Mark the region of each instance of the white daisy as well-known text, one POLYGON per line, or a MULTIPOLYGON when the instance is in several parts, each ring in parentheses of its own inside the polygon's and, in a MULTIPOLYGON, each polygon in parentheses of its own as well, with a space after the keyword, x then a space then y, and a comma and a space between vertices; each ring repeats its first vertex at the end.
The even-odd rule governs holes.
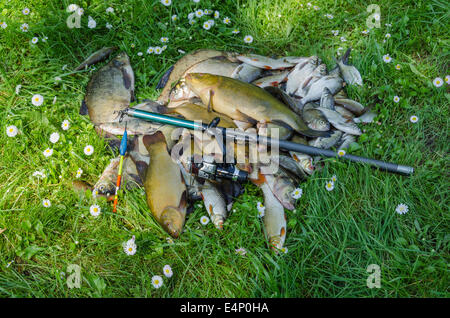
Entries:
POLYGON ((135 243, 135 237, 134 235, 131 239, 123 243, 123 248, 125 253, 130 256, 135 254, 137 250, 137 247, 135 243))
POLYGON ((209 15, 212 14, 213 11, 210 9, 205 9, 204 12, 205 15, 209 15))
POLYGON ((206 216, 202 216, 200 219, 200 223, 203 225, 207 225, 209 223, 210 219, 206 216))
POLYGON ((155 48, 153 47, 149 47, 147 50, 147 54, 153 54, 155 50, 155 48))
POLYGON ((329 19, 333 19, 334 17, 334 16, 330 14, 326 14, 325 16, 329 19))
POLYGON ((398 70, 402 69, 401 68, 401 65, 400 64, 396 64, 395 68, 398 70))
POLYGON ((230 24, 231 22, 230 18, 228 17, 226 17, 223 19, 223 23, 226 24, 230 24))
POLYGON ((20 88, 21 90, 22 84, 21 86, 20 84, 16 86, 15 91, 15 92, 17 96, 20 92, 20 88))
POLYGON ((173 272, 170 266, 171 265, 165 265, 163 268, 163 272, 165 276, 169 278, 173 276, 173 272))
POLYGON ((135 48, 135 44, 133 42, 130 46, 131 48, 135 48))
POLYGON ((337 176, 335 175, 333 175, 331 179, 333 182, 333 183, 337 181, 337 176))
POLYGON ((387 54, 383 56, 383 61, 386 63, 390 63, 392 59, 389 55, 390 54, 387 54))
POLYGON ((95 204, 90 206, 90 214, 95 217, 98 217, 100 215, 101 211, 101 209, 99 205, 95 204))
POLYGON ((170 40, 166 37, 161 37, 160 40, 162 43, 166 43, 170 40))
POLYGON ((105 27, 108 29, 111 29, 112 28, 112 24, 108 23, 107 22, 105 27))
POLYGON ((17 135, 18 131, 17 127, 13 125, 6 127, 6 133, 8 137, 15 137, 17 135))
POLYGON ((88 28, 92 29, 96 27, 96 22, 90 15, 88 18, 88 28))
POLYGON ((190 25, 192 25, 196 23, 196 20, 194 19, 190 19, 189 22, 190 25))
POLYGON ((436 87, 441 87, 443 85, 443 81, 442 78, 438 77, 433 80, 433 85, 436 87))
POLYGON ((369 34, 369 30, 366 29, 361 32, 361 33, 366 35, 369 34))
POLYGON ((193 0, 193 2, 198 3, 201 1, 199 0, 193 0))
POLYGON ((32 176, 35 177, 41 178, 45 178, 46 176, 43 170, 41 171, 35 171, 32 176))
POLYGON ((0 26, 2 29, 6 29, 7 27, 7 23, 5 22, 0 22, 0 26))
POLYGON ((243 256, 248 252, 243 248, 238 248, 240 249, 236 249, 235 252, 240 255, 243 256))
POLYGON ((171 19, 174 23, 178 18, 177 15, 172 15, 171 19))
POLYGON ((237 29, 235 29, 231 32, 234 34, 238 34, 241 32, 237 29))
POLYGON ((53 153, 53 149, 47 148, 48 149, 44 150, 43 155, 46 157, 50 157, 53 153))
POLYGON ((221 16, 220 15, 219 11, 215 11, 214 14, 214 18, 217 19, 221 16))
POLYGON ((80 168, 79 168, 76 173, 76 178, 80 178, 83 172, 84 171, 80 168))
POLYGON ((80 15, 80 16, 84 14, 84 9, 83 8, 79 8, 76 10, 78 15, 80 15))
POLYGON ((345 37, 343 36, 341 37, 340 38, 341 42, 346 42, 347 41, 345 37))
POLYGON ((30 13, 30 9, 28 8, 24 8, 22 11, 22 12, 24 15, 28 15, 30 13))
POLYGON ((385 36, 385 38, 388 38, 388 40, 391 36, 390 32, 389 34, 388 32, 385 36))
POLYGON ((279 249, 280 251, 286 254, 287 252, 288 254, 288 248, 286 247, 281 247, 283 248, 279 249))
POLYGON ((202 17, 204 15, 204 11, 201 9, 199 9, 195 11, 195 16, 198 18, 202 17))
POLYGON ((326 183, 326 190, 328 191, 332 191, 334 188, 334 183, 331 181, 330 181, 326 183))
POLYGON ((215 24, 215 21, 213 20, 208 20, 207 22, 212 26, 216 25, 215 24))
POLYGON ((445 78, 445 82, 448 84, 450 84, 450 75, 446 75, 445 78))
POLYGON ((385 26, 390 27, 393 25, 389 23, 386 23, 385 26))
POLYGON ((33 94, 32 100, 32 104, 35 106, 41 106, 43 104, 44 100, 43 96, 39 94, 35 94, 34 96, 33 94))
POLYGON ((25 24, 22 24, 20 28, 22 32, 28 32, 29 26, 27 23, 23 23, 25 24))
POLYGON ((158 46, 154 48, 154 53, 159 55, 160 54, 161 54, 163 50, 162 49, 162 48, 158 46))
POLYGON ((316 5, 314 6, 313 7, 314 10, 318 10, 321 8, 316 5))
POLYGON ((68 120, 64 120, 61 125, 61 128, 64 130, 68 130, 70 126, 70 124, 68 120))
POLYGON ((419 118, 417 117, 419 116, 413 115, 410 117, 410 121, 413 123, 414 123, 418 122, 419 118))
POLYGON ((114 13, 114 8, 110 7, 109 6, 106 10, 106 13, 114 13))
POLYGON ((331 33, 335 36, 337 36, 339 34, 339 30, 331 30, 331 33))
POLYGON ((59 141, 60 137, 60 135, 56 132, 55 132, 51 134, 50 137, 50 142, 54 144, 55 143, 59 141))
POLYGON ((253 41, 253 37, 250 35, 246 35, 244 38, 244 42, 249 44, 250 43, 254 42, 253 41))
POLYGON ((170 6, 172 2, 172 0, 161 0, 161 3, 166 6, 170 6))
POLYGON ((144 54, 142 52, 138 52, 137 54, 138 56, 142 56, 144 54))
POLYGON ((397 213, 403 215, 401 214, 405 214, 407 213, 409 209, 407 205, 405 204, 400 204, 396 207, 396 211, 397 213))
POLYGON ((94 147, 90 145, 87 145, 86 147, 85 145, 84 152, 87 156, 88 155, 92 155, 92 154, 94 151, 94 147))
POLYGON ((298 199, 302 196, 303 190, 301 188, 297 188, 291 193, 293 194, 291 194, 294 199, 298 199))
POLYGON ((400 100, 399 96, 394 96, 393 101, 396 103, 398 103, 400 100))
POLYGON ((211 28, 211 24, 207 21, 203 23, 203 27, 205 30, 209 30, 211 28))
POLYGON ((380 20, 380 15, 378 14, 374 14, 373 16, 375 20, 378 20, 376 21, 380 20))
POLYGON ((154 288, 160 288, 163 284, 163 280, 161 276, 156 275, 152 277, 152 284, 154 288))
POLYGON ((45 208, 49 208, 51 205, 51 204, 50 200, 46 199, 45 198, 42 202, 42 204, 45 208))
POLYGON ((162 48, 163 51, 167 49, 167 45, 164 45, 162 48))
POLYGON ((67 11, 70 12, 72 12, 76 11, 79 7, 79 6, 75 4, 71 4, 67 7, 67 11))
POLYGON ((194 18, 195 14, 195 12, 192 12, 188 14, 188 19, 191 20, 194 18))
POLYGON ((338 151, 338 156, 341 157, 345 155, 346 153, 346 151, 342 149, 338 151))

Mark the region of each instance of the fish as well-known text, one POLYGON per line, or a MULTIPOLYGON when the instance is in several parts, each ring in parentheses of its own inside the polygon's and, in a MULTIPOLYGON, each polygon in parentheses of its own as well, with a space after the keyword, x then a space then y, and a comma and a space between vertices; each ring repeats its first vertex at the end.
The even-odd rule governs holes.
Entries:
POLYGON ((345 149, 347 149, 350 145, 351 143, 356 142, 356 139, 354 135, 348 134, 346 133, 342 136, 338 150, 345 149))
POLYGON ((377 117, 377 114, 371 111, 367 111, 362 115, 353 119, 354 122, 357 123, 371 123, 373 122, 375 117, 377 117))
MULTIPOLYGON (((75 179, 72 183, 72 189, 77 192, 87 192, 85 191, 93 192, 94 188, 90 185, 84 181, 76 180, 75 179)), ((114 200, 114 195, 110 195, 98 194, 97 197, 101 197, 105 198, 108 202, 110 202, 114 200)))
POLYGON ((330 137, 321 137, 313 139, 309 142, 309 145, 315 147, 323 149, 329 149, 333 147, 338 143, 341 138, 343 134, 343 132, 335 129, 330 137))
POLYGON ((262 89, 251 84, 234 79, 226 77, 202 73, 190 73, 185 77, 186 82, 195 93, 201 98, 204 105, 208 105, 209 109, 226 115, 235 120, 245 121, 256 124, 258 122, 270 122, 284 126, 290 127, 299 133, 310 137, 328 135, 327 132, 314 131, 307 127, 306 123, 287 106, 275 98, 269 93, 262 89))
POLYGON ((272 59, 272 58, 255 54, 245 54, 243 55, 237 55, 236 58, 242 62, 258 68, 267 70, 280 69, 292 68, 295 64, 287 62, 282 59, 272 59))
POLYGON ((259 87, 264 88, 268 86, 278 87, 280 83, 284 82, 286 79, 289 72, 285 71, 269 76, 257 79, 251 83, 259 87))
POLYGON ((153 215, 160 225, 174 238, 178 238, 183 228, 185 221, 187 205, 187 189, 181 173, 180 168, 171 158, 167 150, 166 142, 163 133, 159 131, 152 135, 144 135, 143 142, 150 156, 150 161, 145 174, 144 186, 148 205, 153 215))
POLYGON ((269 242, 270 247, 276 251, 280 250, 283 246, 286 238, 286 219, 285 212, 283 206, 275 196, 268 185, 265 183, 263 183, 259 186, 263 193, 265 212, 263 218, 264 225, 267 238, 269 242))
POLYGON ((212 222, 216 228, 222 230, 224 222, 227 216, 227 209, 225 200, 218 188, 211 182, 206 179, 201 190, 201 195, 206 209, 209 215, 212 222))
POLYGON ((336 128, 344 132, 355 135, 360 135, 363 133, 362 132, 358 126, 352 121, 344 118, 341 114, 334 110, 329 109, 320 107, 319 107, 315 109, 317 109, 321 111, 325 116, 330 123, 336 128))
POLYGON ((279 165, 289 173, 294 175, 296 178, 305 179, 306 179, 308 175, 304 170, 293 157, 289 155, 279 154, 278 158, 279 164, 279 165))
MULTIPOLYGON (((313 158, 309 155, 297 152, 291 151, 288 152, 295 161, 300 168, 309 175, 311 175, 314 171, 313 158)), ((308 142, 303 138, 297 135, 293 136, 292 141, 293 142, 301 144, 308 145, 308 142)))
POLYGON ((302 112, 302 116, 305 122, 307 123, 308 127, 314 130, 321 131, 329 131, 330 129, 330 124, 324 115, 320 111, 316 109, 314 104, 312 103, 308 103, 303 107, 302 112))
POLYGON ((350 111, 354 114, 358 116, 361 116, 366 110, 366 109, 363 105, 356 101, 346 98, 336 97, 335 95, 335 104, 341 105, 350 111))
POLYGON ((300 97, 306 96, 309 91, 310 87, 317 81, 327 75, 327 69, 325 64, 319 64, 308 76, 303 82, 293 95, 296 96, 302 96, 300 97))
POLYGON ((230 77, 249 83, 252 82, 258 78, 259 78, 263 70, 245 63, 243 63, 238 66, 230 77))
POLYGON ((343 78, 346 83, 350 85, 356 85, 363 86, 363 83, 362 78, 360 73, 355 66, 351 65, 348 64, 348 61, 351 50, 351 48, 349 48, 342 57, 342 58, 337 61, 337 64, 339 68, 343 78))
POLYGON ((88 113, 91 121, 94 125, 102 123, 119 121, 118 111, 126 109, 134 99, 135 80, 133 71, 131 67, 129 57, 125 52, 121 52, 112 60, 108 64, 104 66, 95 73, 90 80, 87 86, 85 95, 80 112, 82 115, 88 113))
POLYGON ((302 86, 304 82, 311 74, 317 66, 318 59, 317 56, 312 56, 303 61, 299 63, 292 69, 287 78, 286 87, 286 94, 293 95, 298 89, 298 88, 302 86))
POLYGON ((301 63, 306 61, 309 57, 304 57, 290 56, 286 56, 288 57, 283 57, 278 59, 288 63, 297 64, 301 63))
POLYGON ((334 100, 333 95, 330 90, 326 87, 325 87, 322 93, 322 95, 320 101, 320 107, 329 109, 334 110, 335 110, 334 100))
POLYGON ((162 82, 158 83, 158 87, 164 87, 160 94, 157 100, 165 105, 168 101, 169 95, 172 88, 178 81, 182 78, 186 71, 194 65, 210 58, 220 56, 228 56, 230 55, 226 52, 216 50, 206 49, 201 49, 189 53, 185 55, 172 66, 163 76, 161 80, 163 80, 162 82))
POLYGON ((355 115, 344 107, 339 105, 335 105, 335 110, 343 117, 347 120, 352 121, 354 120, 355 115))
POLYGON ((327 87, 333 95, 340 90, 343 86, 343 79, 338 76, 333 76, 327 75, 320 78, 311 84, 310 85, 308 91, 304 97, 297 93, 294 95, 301 98, 300 102, 304 105, 309 102, 321 99, 322 93, 324 88, 327 87))
POLYGON ((82 70, 89 66, 102 61, 109 57, 110 55, 118 49, 118 47, 105 47, 97 51, 92 54, 76 68, 75 69, 74 71, 77 71, 82 70))

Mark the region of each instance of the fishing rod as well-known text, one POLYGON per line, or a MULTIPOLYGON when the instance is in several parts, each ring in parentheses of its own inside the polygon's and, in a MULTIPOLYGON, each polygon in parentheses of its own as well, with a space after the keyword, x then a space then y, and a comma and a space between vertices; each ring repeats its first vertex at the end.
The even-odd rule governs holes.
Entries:
POLYGON ((319 155, 326 157, 334 158, 338 157, 344 159, 354 162, 368 164, 381 170, 409 176, 413 174, 414 168, 412 167, 359 156, 348 154, 340 156, 334 151, 278 139, 268 137, 252 133, 217 126, 220 120, 217 116, 211 123, 207 124, 161 114, 130 108, 120 111, 121 120, 126 115, 132 117, 158 123, 171 125, 192 130, 199 130, 203 132, 207 132, 216 133, 218 129, 224 137, 232 138, 236 140, 254 142, 266 145, 277 146, 284 151, 292 151, 307 154, 313 156, 319 155))

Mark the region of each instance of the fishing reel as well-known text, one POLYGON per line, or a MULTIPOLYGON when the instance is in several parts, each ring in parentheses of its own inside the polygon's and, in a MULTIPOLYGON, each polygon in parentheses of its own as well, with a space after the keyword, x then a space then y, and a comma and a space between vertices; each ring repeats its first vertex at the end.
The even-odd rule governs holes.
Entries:
POLYGON ((248 172, 238 169, 234 164, 220 163, 216 162, 213 156, 203 156, 201 162, 194 160, 194 156, 192 156, 190 161, 187 162, 187 168, 190 173, 200 178, 210 180, 215 180, 228 179, 232 181, 245 182, 248 178, 248 172))

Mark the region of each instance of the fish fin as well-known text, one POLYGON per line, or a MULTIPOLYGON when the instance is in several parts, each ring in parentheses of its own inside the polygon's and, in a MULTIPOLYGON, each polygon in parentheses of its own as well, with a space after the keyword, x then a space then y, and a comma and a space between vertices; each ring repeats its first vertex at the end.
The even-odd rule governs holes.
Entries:
POLYGON ((131 78, 130 76, 124 68, 121 69, 123 78, 123 83, 126 89, 130 89, 131 87, 131 78))
POLYGON ((301 89, 305 89, 309 84, 313 78, 313 76, 311 76, 306 80, 304 81, 301 87, 301 89))
POLYGON ((148 164, 146 162, 142 161, 136 161, 135 163, 137 171, 138 171, 139 176, 141 180, 145 180, 146 170, 147 172, 148 164))
POLYGON ((157 131, 156 133, 149 135, 145 135, 143 138, 143 143, 145 147, 149 150, 150 146, 154 144, 161 143, 163 143, 167 146, 164 134, 160 131, 157 131))
POLYGON ((258 173, 257 179, 251 179, 251 180, 255 185, 259 186, 266 182, 265 174, 264 176, 259 170, 258 173))
POLYGON ((245 121, 249 122, 252 126, 257 124, 258 122, 258 121, 251 117, 243 113, 238 110, 236 110, 237 114, 238 112, 240 116, 244 118, 244 122, 245 121))
POLYGON ((187 205, 187 190, 185 190, 182 194, 178 208, 178 210, 182 211, 182 210, 186 209, 187 205))
POLYGON ((214 96, 214 92, 215 91, 211 90, 209 92, 209 99, 207 107, 208 112, 212 112, 213 108, 212 101, 212 97, 214 96))
POLYGON ((349 47, 341 59, 342 63, 345 63, 343 64, 348 65, 348 60, 352 49, 353 48, 349 47))
POLYGON ((310 129, 306 129, 308 130, 298 131, 298 133, 308 137, 330 137, 331 135, 331 131, 318 131, 310 129))
POLYGON ((174 66, 171 66, 164 74, 159 81, 156 87, 156 89, 161 89, 165 87, 174 68, 174 66))
POLYGON ((84 99, 82 100, 84 101, 82 101, 79 113, 81 115, 86 115, 88 114, 88 110, 87 105, 84 99))
POLYGON ((293 131, 293 128, 289 125, 281 120, 274 120, 270 122, 277 125, 278 125, 290 130, 291 131, 293 131))

